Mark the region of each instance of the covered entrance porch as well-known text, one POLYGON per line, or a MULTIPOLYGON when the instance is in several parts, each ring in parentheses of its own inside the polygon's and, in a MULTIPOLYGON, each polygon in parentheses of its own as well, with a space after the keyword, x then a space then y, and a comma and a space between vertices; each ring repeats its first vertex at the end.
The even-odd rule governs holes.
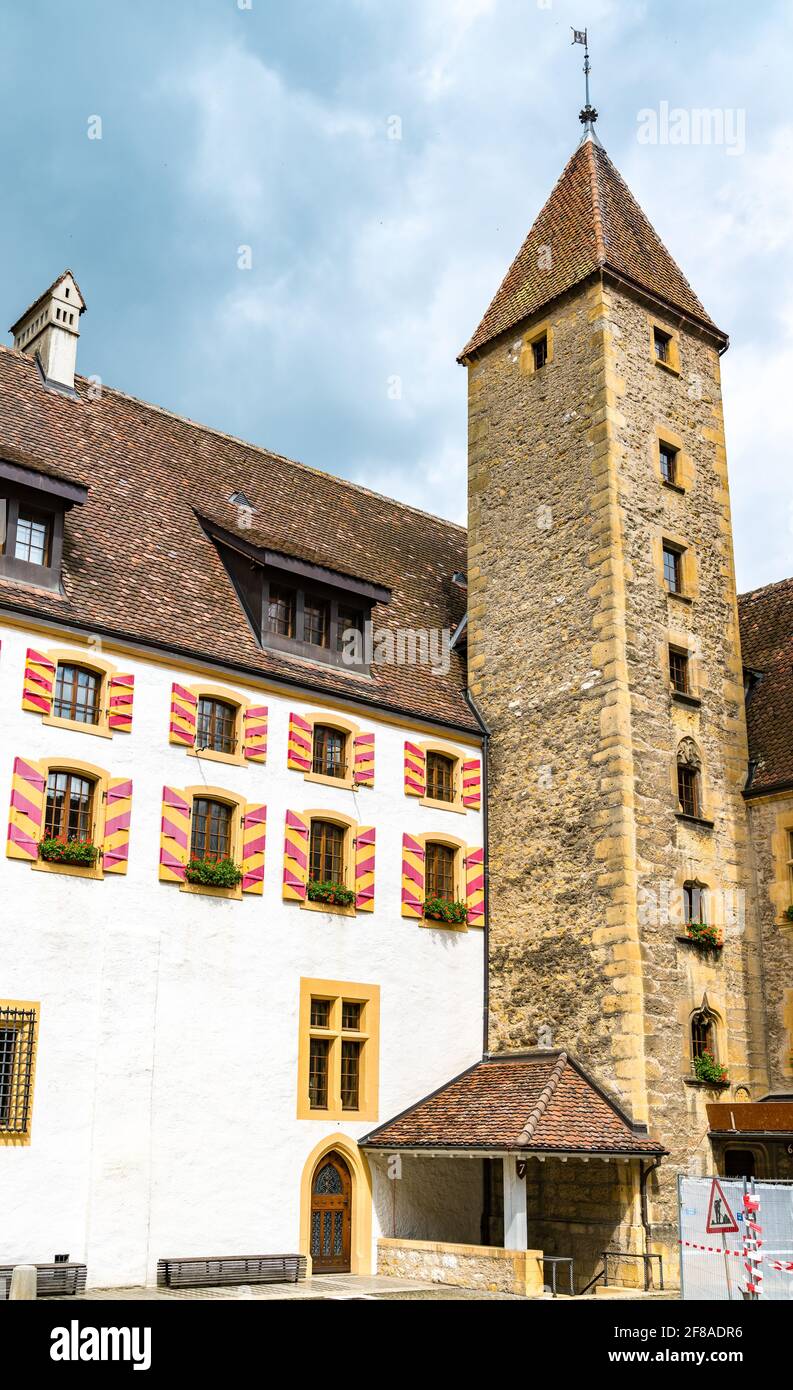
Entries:
POLYGON ((648 1173, 666 1151, 628 1117, 564 1051, 546 1050, 488 1057, 359 1141, 372 1170, 374 1206, 382 1235, 377 1244, 377 1272, 508 1293, 539 1294, 556 1280, 558 1291, 581 1293, 607 1262, 608 1283, 630 1288, 658 1287, 658 1262, 648 1241, 645 1190, 648 1173))

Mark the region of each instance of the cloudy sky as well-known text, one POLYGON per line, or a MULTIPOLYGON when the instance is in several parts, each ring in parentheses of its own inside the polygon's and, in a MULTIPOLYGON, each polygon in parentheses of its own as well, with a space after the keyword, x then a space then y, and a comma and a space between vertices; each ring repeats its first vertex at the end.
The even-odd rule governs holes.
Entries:
POLYGON ((570 47, 570 25, 589 25, 599 136, 717 323, 730 333, 732 345, 723 363, 739 586, 748 589, 793 573, 793 477, 788 406, 793 378, 793 122, 789 102, 793 9, 786 0, 697 0, 289 0, 20 0, 5 6, 2 51, 2 311, 9 322, 68 264, 88 299, 78 367, 136 395, 447 516, 465 520, 466 375, 455 361, 580 135, 581 49, 570 47), (716 107, 745 122, 745 140, 716 145, 640 142, 640 111, 716 107))

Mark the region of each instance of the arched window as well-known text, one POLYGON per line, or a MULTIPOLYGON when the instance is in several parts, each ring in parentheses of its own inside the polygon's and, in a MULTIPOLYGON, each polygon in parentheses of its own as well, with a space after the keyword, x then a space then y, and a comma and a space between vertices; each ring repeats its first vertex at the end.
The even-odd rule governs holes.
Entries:
POLYGON ((314 774, 341 779, 347 776, 347 748, 348 736, 344 731, 331 726, 318 723, 314 725, 313 738, 312 770, 314 774))
POLYGON ((435 751, 428 751, 426 758, 426 794, 427 798, 447 802, 453 802, 455 797, 455 759, 435 751))
POLYGON ((235 753, 237 744, 237 723, 238 711, 235 706, 214 697, 200 697, 198 703, 196 729, 196 749, 225 753, 235 753))
POLYGON ((682 814, 697 818, 701 816, 702 801, 701 796, 701 759, 698 748, 692 739, 686 738, 680 742, 677 753, 677 785, 679 809, 682 814))
POLYGON ((47 781, 44 838, 60 838, 90 842, 92 838, 93 823, 94 783, 91 779, 69 771, 53 769, 48 775, 47 781))
POLYGON ((684 910, 684 925, 703 925, 707 923, 707 893, 706 886, 696 881, 686 881, 683 886, 684 910))
POLYGON ((231 823, 232 807, 226 803, 206 798, 196 797, 193 803, 192 813, 190 854, 193 860, 207 859, 216 861, 230 857, 231 851, 231 823))
POLYGON ((425 898, 440 898, 446 901, 455 901, 455 870, 456 852, 453 847, 439 842, 427 841, 425 845, 425 898))
POLYGON ((98 724, 100 715, 100 697, 102 685, 102 676, 97 672, 70 663, 58 662, 53 703, 53 713, 55 717, 88 724, 98 724))
POLYGON ((310 834, 309 869, 310 879, 319 882, 330 882, 343 885, 345 881, 344 847, 345 835, 344 827, 329 821, 312 818, 310 834))
POLYGON ((693 1013, 691 1020, 691 1043, 692 1061, 696 1062, 706 1052, 716 1060, 716 1032, 714 1015, 705 1007, 693 1013))

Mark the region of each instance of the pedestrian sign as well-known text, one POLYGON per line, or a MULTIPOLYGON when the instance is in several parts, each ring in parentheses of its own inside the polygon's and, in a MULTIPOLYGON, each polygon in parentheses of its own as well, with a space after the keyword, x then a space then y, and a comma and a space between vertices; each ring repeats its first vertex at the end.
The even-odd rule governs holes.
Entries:
POLYGON ((714 1177, 712 1183, 709 1202, 706 1228, 707 1234, 728 1233, 737 1233, 739 1229, 736 1221, 723 1193, 718 1179, 714 1177))

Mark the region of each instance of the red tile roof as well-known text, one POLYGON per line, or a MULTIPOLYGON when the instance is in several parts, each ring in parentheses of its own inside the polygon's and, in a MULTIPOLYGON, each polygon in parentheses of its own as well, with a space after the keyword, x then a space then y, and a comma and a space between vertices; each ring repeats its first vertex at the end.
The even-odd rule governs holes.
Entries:
POLYGON ((466 569, 466 529, 379 495, 360 486, 248 444, 104 386, 98 399, 92 399, 87 379, 76 378, 76 400, 46 389, 34 361, 4 346, 0 350, 0 457, 89 486, 87 503, 68 512, 64 548, 64 596, 0 579, 0 603, 48 618, 115 635, 397 711, 476 732, 478 726, 466 701, 465 656, 452 650, 447 674, 433 675, 428 664, 373 666, 371 677, 259 648, 220 558, 198 518, 210 518, 245 541, 381 585, 393 592, 390 604, 376 604, 371 617, 376 628, 454 630, 465 612, 465 591, 453 582, 453 574, 466 569), (239 510, 227 500, 240 489, 254 506, 250 529, 238 530, 239 510))
POLYGON ((601 145, 589 138, 577 148, 532 227, 477 330, 461 354, 461 360, 511 328, 596 271, 610 270, 697 322, 726 344, 726 336, 716 327, 601 145))
POLYGON ((756 765, 748 790, 752 794, 782 786, 793 785, 793 577, 739 596, 739 613, 743 664, 761 677, 749 692, 746 705, 750 758, 756 765))
POLYGON ((360 1139, 361 1147, 383 1150, 413 1149, 442 1150, 448 1149, 511 1150, 639 1155, 662 1154, 667 1152, 640 1127, 633 1127, 628 1118, 565 1051, 544 1050, 529 1053, 487 1057, 430 1095, 360 1139))

